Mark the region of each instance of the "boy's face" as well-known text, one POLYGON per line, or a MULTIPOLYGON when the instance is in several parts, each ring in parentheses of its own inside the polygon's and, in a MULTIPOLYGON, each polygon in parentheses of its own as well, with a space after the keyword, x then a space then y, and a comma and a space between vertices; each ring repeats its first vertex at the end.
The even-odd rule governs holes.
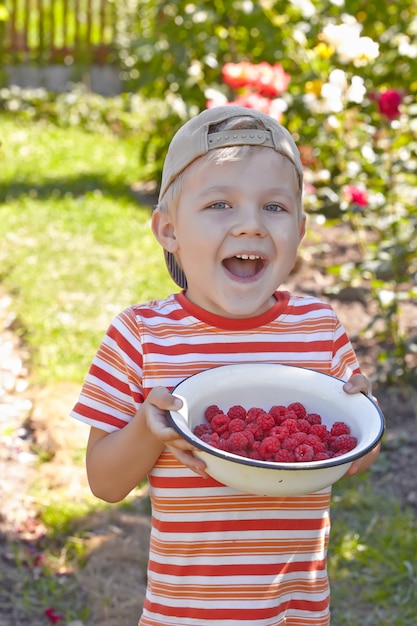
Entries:
POLYGON ((175 215, 159 214, 154 223, 154 230, 161 244, 169 251, 178 255, 188 283, 187 297, 193 302, 211 313, 231 318, 246 318, 261 314, 270 308, 275 301, 272 294, 287 278, 295 262, 297 249, 305 230, 305 219, 301 212, 297 180, 294 167, 289 160, 269 148, 255 151, 240 161, 217 164, 203 159, 198 160, 186 170, 175 215))

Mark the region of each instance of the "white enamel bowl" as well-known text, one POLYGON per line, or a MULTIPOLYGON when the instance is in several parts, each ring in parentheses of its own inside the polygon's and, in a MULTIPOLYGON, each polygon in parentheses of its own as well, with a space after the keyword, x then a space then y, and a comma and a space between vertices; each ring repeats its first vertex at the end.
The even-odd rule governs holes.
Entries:
POLYGON ((383 436, 385 420, 376 403, 368 396, 361 393, 349 395, 343 391, 343 381, 325 374, 302 368, 277 364, 243 363, 212 368, 185 379, 172 392, 183 400, 183 408, 169 413, 170 423, 184 438, 193 443, 197 450, 195 454, 205 462, 207 473, 219 482, 239 491, 260 495, 281 497, 308 494, 328 487, 345 475, 354 460, 361 457, 373 449, 383 436), (307 410, 321 415, 323 423, 330 427, 335 421, 343 421, 350 427, 352 435, 357 438, 357 446, 348 453, 332 459, 312 462, 286 463, 252 460, 212 447, 194 435, 193 430, 196 425, 205 421, 204 412, 209 405, 215 404, 225 411, 237 403, 247 408, 258 407, 268 410, 272 405, 287 405, 293 402, 301 402, 307 410))

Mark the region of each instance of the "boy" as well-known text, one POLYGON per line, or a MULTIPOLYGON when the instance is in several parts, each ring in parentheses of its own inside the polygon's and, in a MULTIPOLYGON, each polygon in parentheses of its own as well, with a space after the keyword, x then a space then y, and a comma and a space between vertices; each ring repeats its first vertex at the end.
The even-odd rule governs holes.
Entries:
MULTIPOLYGON (((172 139, 164 165, 159 200, 152 217, 152 230, 163 248, 170 273, 182 291, 163 300, 130 307, 115 318, 100 346, 72 415, 91 426, 87 450, 87 472, 93 494, 111 503, 120 501, 147 475, 152 506, 152 524, 147 593, 139 626, 240 625, 265 626, 328 626, 330 618, 326 555, 329 527, 330 488, 304 497, 278 498, 261 497, 235 491, 206 476, 203 462, 193 456, 193 448, 168 426, 165 413, 182 405, 170 392, 185 377, 211 367, 243 361, 285 363, 316 369, 347 381, 346 393, 369 392, 367 379, 361 374, 351 344, 330 306, 312 297, 296 297, 278 289, 291 272, 306 225, 302 207, 302 164, 292 136, 272 118, 255 110, 232 106, 208 109, 184 125, 172 139)), ((365 470, 378 455, 378 448, 351 466, 350 474, 365 470)))

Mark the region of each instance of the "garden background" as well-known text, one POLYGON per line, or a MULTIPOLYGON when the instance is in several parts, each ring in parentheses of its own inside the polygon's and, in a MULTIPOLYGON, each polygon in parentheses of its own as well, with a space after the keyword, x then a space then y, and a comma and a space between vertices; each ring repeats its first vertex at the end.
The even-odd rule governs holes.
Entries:
MULTIPOLYGON (((100 339, 115 314, 129 304, 167 295, 174 287, 165 270, 162 255, 150 233, 149 221, 166 147, 174 131, 193 114, 216 103, 235 101, 270 112, 292 131, 299 146, 305 170, 305 207, 309 217, 308 234, 287 287, 331 300, 347 328, 388 421, 381 458, 367 475, 342 481, 335 488, 329 562, 333 593, 334 626, 413 626, 417 621, 417 486, 413 465, 417 435, 415 402, 417 357, 416 286, 417 258, 417 8, 412 0, 365 5, 359 1, 287 1, 165 2, 128 0, 110 4, 114 10, 114 33, 100 61, 119 73, 122 93, 106 98, 89 90, 88 67, 97 62, 83 46, 81 59, 69 51, 60 59, 52 54, 45 31, 41 56, 1 46, 0 91, 0 283, 2 308, 0 436, 4 498, 1 507, 0 626, 28 623, 32 626, 54 623, 117 626, 136 623, 144 589, 149 522, 145 484, 140 486, 122 506, 107 506, 91 498, 84 477, 85 428, 73 424, 67 416, 100 339), (26 89, 7 83, 7 66, 18 63, 36 66, 60 62, 73 69, 73 82, 60 94, 40 88, 26 89)), ((0 34, 6 43, 13 2, 0 2, 0 34)), ((43 2, 56 22, 64 21, 63 3, 76 12, 76 3, 43 2)), ((32 33, 36 33, 38 8, 29 2, 32 33)))

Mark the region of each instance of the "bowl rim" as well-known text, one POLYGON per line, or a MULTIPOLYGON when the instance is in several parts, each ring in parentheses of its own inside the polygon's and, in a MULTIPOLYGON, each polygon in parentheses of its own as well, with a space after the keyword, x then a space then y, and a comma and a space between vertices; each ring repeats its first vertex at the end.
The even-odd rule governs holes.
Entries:
MULTIPOLYGON (((368 400, 376 411, 380 419, 380 424, 378 432, 374 438, 366 447, 355 453, 354 450, 330 459, 305 462, 286 462, 288 463, 252 459, 221 450, 203 441, 196 435, 191 436, 179 427, 172 414, 180 413, 176 411, 168 411, 168 422, 180 436, 203 452, 216 456, 224 460, 233 461, 243 465, 266 469, 300 471, 309 469, 314 470, 329 468, 346 464, 350 464, 355 460, 364 456, 373 449, 381 440, 385 431, 385 417, 376 401, 370 396, 363 392, 358 392, 368 400)), ((312 369, 289 364, 258 362, 241 362, 215 366, 190 375, 184 379, 173 388, 171 393, 182 399, 181 394, 175 394, 176 389, 184 382, 203 373, 214 369, 225 368, 233 368, 243 366, 275 366, 283 368, 291 368, 313 372, 318 375, 330 378, 343 385, 346 381, 323 372, 312 369)))

